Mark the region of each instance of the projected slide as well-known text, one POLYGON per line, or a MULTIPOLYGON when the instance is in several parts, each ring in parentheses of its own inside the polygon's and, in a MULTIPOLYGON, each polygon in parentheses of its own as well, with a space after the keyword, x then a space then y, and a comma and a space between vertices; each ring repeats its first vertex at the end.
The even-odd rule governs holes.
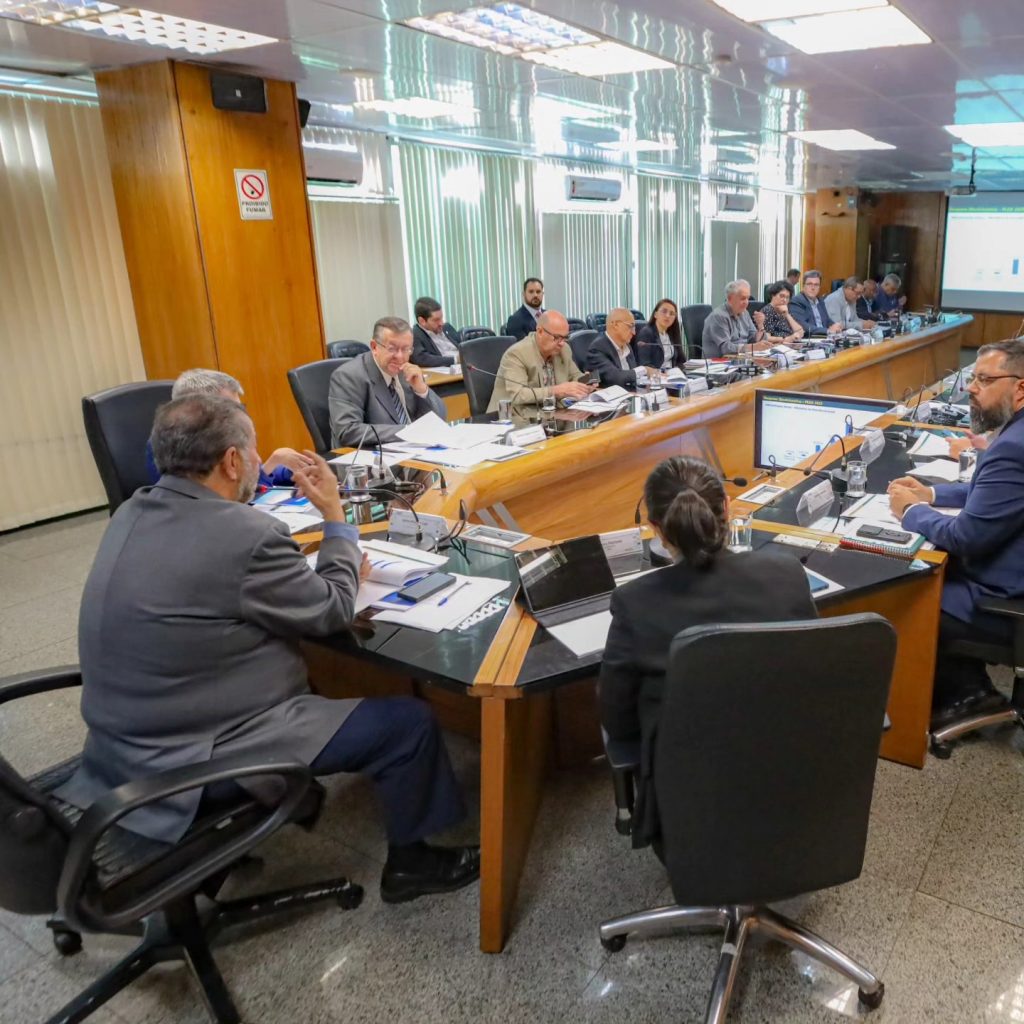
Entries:
POLYGON ((1024 312, 1024 192, 1003 192, 950 197, 949 201, 942 285, 942 306, 948 310, 958 308, 977 310, 1024 312))

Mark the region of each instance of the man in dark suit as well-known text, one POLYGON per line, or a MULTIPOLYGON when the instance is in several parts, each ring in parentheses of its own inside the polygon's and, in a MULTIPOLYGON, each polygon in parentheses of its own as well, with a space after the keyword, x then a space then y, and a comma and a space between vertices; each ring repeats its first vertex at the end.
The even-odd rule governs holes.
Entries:
MULTIPOLYGON (((149 776, 223 757, 293 758, 309 765, 316 775, 364 771, 374 778, 387 822, 389 857, 381 878, 382 898, 393 903, 469 884, 478 874, 478 849, 471 847, 448 850, 427 846, 424 838, 461 820, 465 809, 430 708, 416 700, 333 700, 312 694, 298 640, 304 636, 326 636, 349 627, 362 573, 357 529, 347 523, 334 473, 323 459, 308 452, 312 465, 295 469, 295 481, 324 518, 324 536, 313 572, 284 524, 249 504, 260 472, 254 427, 242 405, 219 396, 195 395, 170 402, 158 411, 152 433, 154 457, 162 475, 155 486, 142 488, 118 509, 105 533, 84 590, 79 626, 83 716, 89 727, 80 768, 60 793, 83 810, 110 789, 149 776)), ((194 820, 204 793, 195 789, 133 811, 120 824, 155 840, 178 841, 194 820)), ((239 783, 259 796, 265 780, 239 783)))
POLYGON ((1004 619, 978 611, 977 603, 982 597, 1017 598, 1024 596, 1024 341, 1017 339, 982 346, 969 381, 971 428, 974 433, 996 432, 985 451, 980 453, 971 482, 928 486, 910 476, 898 479, 889 486, 891 508, 906 529, 920 533, 951 557, 943 588, 938 661, 936 667, 933 723, 938 725, 967 713, 986 711, 1001 704, 982 663, 943 652, 948 642, 968 637, 1006 642, 1010 627, 1004 619), (931 506, 961 509, 956 517, 944 515, 931 506))
POLYGON ((523 305, 509 317, 506 326, 507 334, 521 340, 535 331, 537 322, 544 311, 543 305, 544 289, 543 283, 539 278, 531 277, 525 280, 523 286, 523 305))
POLYGON ((646 367, 639 368, 632 342, 635 331, 634 315, 626 308, 615 308, 608 313, 604 332, 595 339, 587 352, 586 369, 597 375, 602 387, 614 386, 635 387, 638 382, 638 373, 646 383, 646 367))
POLYGON ((824 299, 820 296, 821 284, 821 273, 815 269, 804 274, 802 289, 799 294, 793 296, 789 303, 789 312, 803 329, 805 339, 815 335, 833 334, 842 330, 841 325, 834 323, 825 307, 824 299))
POLYGON ((881 316, 877 304, 879 287, 877 282, 871 278, 866 278, 863 282, 863 292, 856 302, 856 312, 863 322, 865 320, 877 322, 881 316))
POLYGON ((381 442, 394 441, 403 426, 432 410, 444 420, 446 411, 443 401, 428 388, 419 366, 409 361, 413 351, 412 330, 404 319, 386 316, 375 323, 370 346, 371 350, 343 364, 331 374, 329 389, 329 406, 333 446, 357 447, 367 437, 366 424, 373 424, 381 442))
POLYGON ((429 297, 422 297, 416 300, 414 307, 416 325, 413 329, 414 346, 412 360, 416 365, 427 368, 453 365, 459 362, 460 334, 449 324, 445 323, 443 309, 437 301, 429 297))

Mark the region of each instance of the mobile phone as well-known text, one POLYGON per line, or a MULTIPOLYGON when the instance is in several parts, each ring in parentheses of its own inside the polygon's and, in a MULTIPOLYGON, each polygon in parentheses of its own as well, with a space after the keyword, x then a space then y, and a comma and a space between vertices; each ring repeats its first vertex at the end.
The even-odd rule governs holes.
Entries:
POLYGON ((883 532, 881 527, 873 525, 866 525, 861 527, 857 531, 857 536, 868 538, 878 538, 881 534, 883 532))
POLYGON ((402 588, 397 592, 399 597, 415 603, 426 599, 451 585, 455 582, 455 576, 445 573, 432 573, 411 584, 402 588))

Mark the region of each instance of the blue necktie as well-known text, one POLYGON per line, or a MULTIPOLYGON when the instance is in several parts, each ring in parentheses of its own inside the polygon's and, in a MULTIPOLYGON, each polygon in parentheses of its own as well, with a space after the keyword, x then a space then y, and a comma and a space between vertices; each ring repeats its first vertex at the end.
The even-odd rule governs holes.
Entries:
POLYGON ((403 425, 409 422, 408 415, 401 397, 397 391, 395 379, 391 381, 388 390, 398 423, 403 425))

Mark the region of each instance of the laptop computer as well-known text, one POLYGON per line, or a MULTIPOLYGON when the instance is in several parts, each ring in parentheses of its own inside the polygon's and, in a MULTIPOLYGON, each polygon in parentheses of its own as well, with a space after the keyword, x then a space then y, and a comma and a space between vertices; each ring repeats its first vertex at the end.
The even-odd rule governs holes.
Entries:
POLYGON ((523 596, 528 609, 542 626, 556 625, 609 609, 611 593, 615 590, 615 580, 599 536, 593 535, 566 541, 546 548, 516 553, 515 557, 523 596))

